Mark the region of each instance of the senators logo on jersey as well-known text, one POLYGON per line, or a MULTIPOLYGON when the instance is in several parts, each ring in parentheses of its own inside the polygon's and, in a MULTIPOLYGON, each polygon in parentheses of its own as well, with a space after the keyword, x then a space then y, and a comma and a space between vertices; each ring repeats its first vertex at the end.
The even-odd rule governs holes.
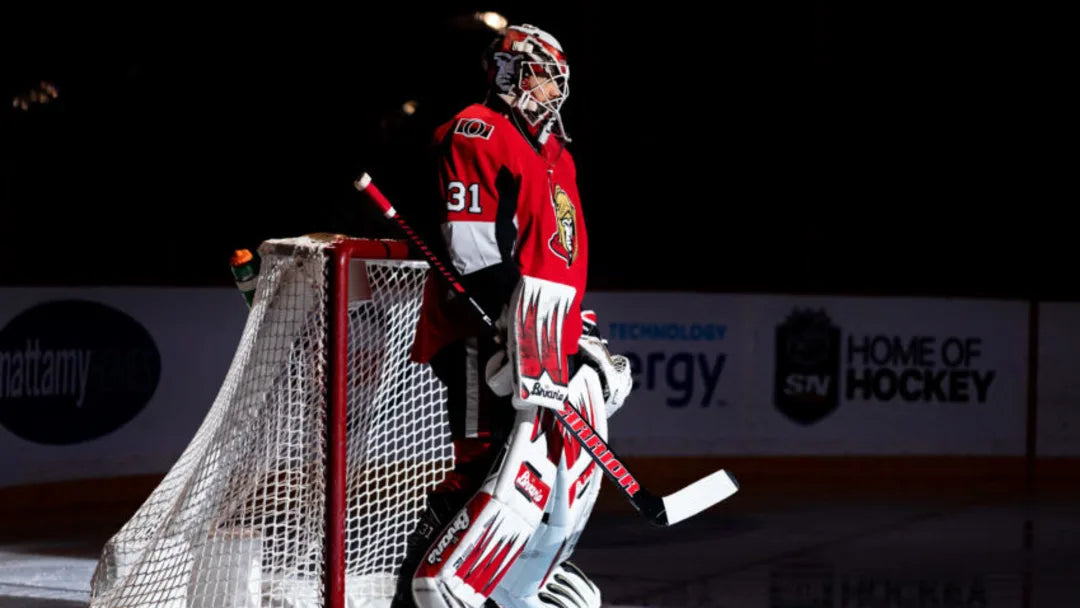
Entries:
POLYGON ((557 228, 548 243, 551 251, 567 262, 567 267, 571 266, 577 255, 577 245, 576 214, 574 205, 569 196, 562 188, 556 185, 552 202, 556 218, 557 228))
POLYGON ((481 138, 486 140, 490 138, 494 130, 494 125, 489 124, 478 118, 464 118, 459 121, 455 127, 455 133, 472 138, 481 138))

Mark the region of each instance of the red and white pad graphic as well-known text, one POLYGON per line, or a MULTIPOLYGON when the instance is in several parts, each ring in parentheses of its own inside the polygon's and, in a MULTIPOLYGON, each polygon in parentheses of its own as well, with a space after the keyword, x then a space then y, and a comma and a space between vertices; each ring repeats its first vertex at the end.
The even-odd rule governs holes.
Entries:
POLYGON ((513 397, 516 406, 533 405, 560 410, 568 394, 567 386, 569 381, 566 354, 563 349, 563 333, 576 292, 574 288, 567 285, 527 276, 523 276, 512 301, 514 314, 510 348, 515 352, 517 384, 518 388, 513 397))
POLYGON ((508 520, 497 516, 488 520, 484 526, 482 535, 463 557, 461 564, 455 571, 455 576, 474 592, 487 598, 525 546, 528 536, 524 536, 511 525, 502 525, 508 520))
POLYGON ((572 507, 576 499, 584 495, 585 491, 588 487, 589 482, 593 479, 593 475, 596 470, 595 461, 590 460, 586 469, 574 482, 571 486, 568 496, 568 501, 569 507, 572 507))
POLYGON ((535 530, 535 526, 522 520, 490 495, 482 492, 473 498, 464 510, 451 520, 418 568, 413 581, 413 591, 425 606, 456 606, 462 603, 469 606, 481 606, 498 584, 524 548, 526 543, 535 530))
MULTIPOLYGON (((579 414, 597 431, 606 434, 606 415, 603 430, 599 427, 600 417, 596 415, 598 407, 603 407, 602 393, 598 387, 595 391, 590 391, 584 375, 579 373, 571 384, 568 400, 579 414)), ((578 459, 583 456, 586 460, 590 460, 588 454, 581 455, 583 444, 575 439, 566 427, 556 424, 562 437, 566 459, 566 468, 573 470, 578 459)), ((595 377, 595 370, 590 376, 595 377)), ((598 381, 593 383, 598 386, 598 381)))
POLYGON ((419 605, 428 608, 457 608, 464 606, 479 608, 510 572, 539 526, 555 492, 557 466, 548 460, 546 441, 532 441, 536 408, 518 410, 507 449, 498 466, 487 478, 479 493, 472 498, 461 512, 449 519, 415 573, 413 589, 419 605))

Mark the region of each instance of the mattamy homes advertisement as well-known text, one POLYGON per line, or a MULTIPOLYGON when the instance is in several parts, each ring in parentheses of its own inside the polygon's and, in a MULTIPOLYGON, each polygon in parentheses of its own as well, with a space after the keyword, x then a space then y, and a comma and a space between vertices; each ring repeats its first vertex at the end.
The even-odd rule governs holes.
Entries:
POLYGON ((236 289, 88 288, 13 288, 0 290, 0 462, 0 486, 161 473, 167 472, 195 434, 217 396, 242 336, 249 310, 236 289))

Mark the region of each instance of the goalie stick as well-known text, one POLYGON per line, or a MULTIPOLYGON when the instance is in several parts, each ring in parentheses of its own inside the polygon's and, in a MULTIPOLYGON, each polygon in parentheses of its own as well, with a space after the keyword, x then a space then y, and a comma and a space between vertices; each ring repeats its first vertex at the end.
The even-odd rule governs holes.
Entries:
MULTIPOLYGON (((635 507, 648 521, 659 526, 669 526, 689 518, 734 494, 739 488, 737 481, 723 469, 714 472, 669 495, 657 496, 644 488, 584 417, 566 399, 561 410, 552 410, 557 418, 635 507)), ((468 293, 452 269, 442 262, 421 237, 401 216, 373 182, 369 174, 363 173, 354 183, 354 188, 368 196, 386 218, 394 220, 413 244, 454 291, 467 299, 477 315, 500 341, 493 320, 468 293)))

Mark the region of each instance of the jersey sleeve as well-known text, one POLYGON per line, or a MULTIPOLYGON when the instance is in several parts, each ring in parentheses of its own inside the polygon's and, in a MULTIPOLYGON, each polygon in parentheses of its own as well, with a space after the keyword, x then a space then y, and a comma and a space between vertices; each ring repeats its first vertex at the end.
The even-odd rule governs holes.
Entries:
POLYGON ((443 240, 451 261, 466 288, 490 316, 497 317, 510 299, 520 277, 514 254, 518 233, 515 221, 519 184, 495 127, 479 119, 459 118, 457 122, 445 135, 437 154, 438 185, 446 205, 440 227, 443 240))

